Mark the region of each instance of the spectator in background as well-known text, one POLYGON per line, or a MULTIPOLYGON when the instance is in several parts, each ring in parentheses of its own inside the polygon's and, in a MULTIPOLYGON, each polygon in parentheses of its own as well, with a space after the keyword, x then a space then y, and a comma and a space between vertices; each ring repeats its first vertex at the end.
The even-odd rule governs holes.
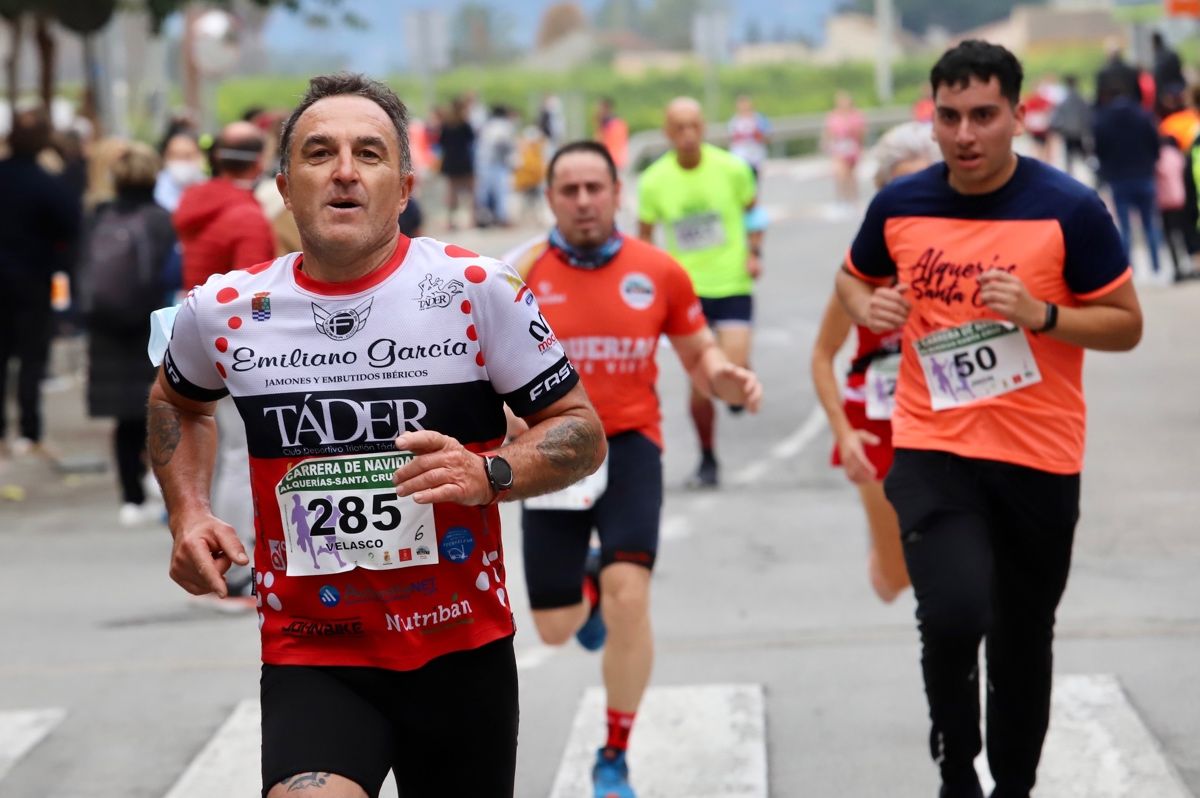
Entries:
POLYGON ((1190 260, 1190 252, 1195 246, 1195 232, 1189 221, 1186 205, 1187 195, 1185 179, 1186 158, 1177 141, 1172 136, 1162 136, 1155 175, 1157 204, 1161 213, 1164 243, 1172 259, 1174 282, 1180 282, 1188 271, 1183 264, 1190 260))
POLYGON ((1050 163, 1050 136, 1055 105, 1053 97, 1053 78, 1043 77, 1025 101, 1025 129, 1035 143, 1033 155, 1044 162, 1050 163))
POLYGON ((128 143, 126 139, 118 137, 107 137, 98 141, 92 146, 87 168, 87 187, 83 200, 83 209, 89 213, 101 205, 112 201, 116 195, 112 174, 112 167, 116 160, 125 150, 128 143))
POLYGON ((155 203, 154 194, 160 163, 158 156, 149 146, 134 141, 112 165, 116 199, 98 208, 89 226, 80 267, 89 332, 87 398, 89 416, 115 418, 114 449, 122 505, 117 518, 124 527, 159 518, 163 508, 158 502, 148 502, 143 482, 146 475, 147 397, 156 372, 146 356, 149 315, 163 303, 164 273, 175 253, 175 236, 169 212, 155 203))
POLYGON ((1142 99, 1138 70, 1124 60, 1120 41, 1110 37, 1105 44, 1108 59, 1095 76, 1095 83, 1097 94, 1095 105, 1102 105, 1101 87, 1106 86, 1110 97, 1123 96, 1131 98, 1135 103, 1140 103, 1142 99))
POLYGON ((1159 237, 1155 191, 1155 173, 1159 155, 1159 136, 1152 118, 1120 84, 1108 84, 1100 87, 1101 105, 1096 111, 1093 128, 1096 156, 1099 162, 1099 174, 1111 189, 1126 260, 1130 263, 1132 233, 1130 211, 1135 209, 1141 219, 1154 275, 1159 275, 1159 237))
POLYGON ((912 107, 912 120, 917 123, 932 125, 936 107, 932 97, 932 92, 930 88, 927 84, 922 84, 920 96, 914 103, 912 107))
POLYGON ((1156 100, 1160 115, 1164 98, 1169 96, 1182 94, 1186 87, 1186 82, 1182 70, 1182 65, 1179 55, 1167 45, 1162 32, 1156 31, 1152 34, 1153 68, 1153 74, 1156 90, 1156 100))
POLYGON ((1159 131, 1161 135, 1171 136, 1176 142, 1180 151, 1187 152, 1200 132, 1200 114, 1197 110, 1200 105, 1200 86, 1195 86, 1188 90, 1164 97, 1164 109, 1167 113, 1159 124, 1159 131))
MULTIPOLYGON (((241 120, 223 127, 210 154, 217 176, 185 191, 173 219, 183 250, 183 290, 205 283, 210 277, 275 259, 277 246, 271 224, 252 192, 263 170, 264 134, 256 125, 241 120)), ((217 404, 218 449, 212 501, 214 514, 233 526, 248 550, 253 550, 253 512, 250 496, 247 446, 244 427, 232 400, 228 396, 217 404)), ((230 606, 252 609, 235 601, 250 595, 252 580, 251 566, 236 566, 226 573, 230 596, 236 599, 230 606)), ((249 311, 251 298, 246 297, 244 307, 249 311)))
POLYGON ((183 250, 183 286, 185 290, 204 283, 210 276, 260 263, 275 258, 274 236, 269 222, 251 193, 263 169, 262 157, 265 141, 262 132, 251 123, 240 121, 225 126, 215 143, 212 158, 218 173, 213 179, 190 188, 184 192, 173 218, 183 250))
POLYGON ((767 157, 767 147, 770 134, 770 124, 766 117, 755 110, 751 98, 745 94, 737 96, 735 113, 728 125, 730 140, 729 151, 747 161, 754 173, 756 180, 760 179, 760 169, 767 157))
POLYGON ((475 197, 475 165, 474 154, 476 135, 466 116, 467 107, 465 98, 455 98, 443 118, 438 139, 441 156, 441 172, 447 181, 446 198, 449 230, 457 230, 457 218, 460 197, 466 194, 471 212, 471 225, 476 226, 475 197))
POLYGON ((50 302, 52 273, 68 266, 61 260, 76 244, 81 224, 80 203, 69 187, 43 170, 37 163, 38 155, 49 146, 51 130, 48 118, 40 110, 17 112, 8 139, 10 156, 0 164, 0 277, 3 289, 0 293, 0 459, 7 459, 7 381, 9 361, 15 358, 19 364, 17 387, 20 437, 12 449, 19 454, 27 450, 46 455, 41 407, 41 385, 48 359, 52 318, 50 302))
POLYGON ((619 171, 623 171, 627 165, 629 132, 626 122, 615 114, 615 106, 612 97, 602 97, 598 103, 596 114, 596 140, 607 148, 619 171))
POLYGON ((823 149, 833 160, 836 197, 849 208, 858 200, 857 182, 854 171, 862 152, 866 133, 865 118, 855 106, 853 99, 848 92, 838 91, 835 97, 835 107, 826 115, 821 143, 823 149))
POLYGON ((541 196, 541 189, 545 178, 547 142, 540 128, 530 125, 523 130, 518 145, 517 162, 513 174, 513 186, 522 199, 522 221, 531 224, 537 224, 542 201, 541 196))
POLYGON ((1090 151, 1091 127, 1091 108, 1078 90, 1078 79, 1075 74, 1064 75, 1065 95, 1052 114, 1050 125, 1052 131, 1062 139, 1065 162, 1065 170, 1069 175, 1072 170, 1074 159, 1086 160, 1090 151))
POLYGON ((476 148, 478 221, 480 225, 509 226, 508 208, 512 175, 516 153, 516 129, 510 109, 503 105, 495 105, 491 110, 491 114, 479 131, 476 148))
POLYGON ((180 199, 186 189, 207 179, 204 156, 195 137, 187 132, 180 132, 168 138, 162 153, 162 168, 156 180, 154 191, 154 200, 163 208, 172 213, 177 209, 180 199))
POLYGON ((566 123, 561 99, 556 95, 548 94, 543 99, 539 113, 538 126, 545 141, 547 153, 552 153, 564 142, 566 135, 566 123))

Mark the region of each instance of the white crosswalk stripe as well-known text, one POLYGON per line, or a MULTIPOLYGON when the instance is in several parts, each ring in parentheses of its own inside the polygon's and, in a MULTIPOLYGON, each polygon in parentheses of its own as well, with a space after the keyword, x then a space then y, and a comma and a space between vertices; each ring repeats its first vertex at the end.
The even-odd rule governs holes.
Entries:
MULTIPOLYGON (((1192 798, 1190 794, 1129 701, 1115 676, 1096 674, 1059 676, 1055 678, 1052 693, 1051 724, 1044 747, 1034 795, 1057 798, 1192 798)), ((976 763, 987 793, 994 785, 987 768, 985 754, 976 763)))
POLYGON ((31 750, 63 720, 66 714, 64 710, 57 708, 17 710, 0 712, 0 779, 2 779, 16 763, 31 750))
MULTIPOLYGON (((652 687, 646 692, 630 742, 629 759, 632 783, 641 798, 766 798, 768 791, 763 686, 755 684, 652 687)), ((592 793, 590 772, 598 744, 602 743, 605 713, 604 694, 600 688, 591 688, 582 696, 568 743, 551 792, 551 798, 578 798, 592 793)))

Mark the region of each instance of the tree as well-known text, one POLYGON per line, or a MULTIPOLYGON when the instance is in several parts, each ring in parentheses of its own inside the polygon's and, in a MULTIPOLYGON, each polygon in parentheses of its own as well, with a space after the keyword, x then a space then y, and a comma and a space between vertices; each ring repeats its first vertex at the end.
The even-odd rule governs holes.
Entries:
POLYGON ((453 38, 451 51, 453 62, 460 64, 484 64, 494 62, 510 55, 515 51, 507 34, 512 28, 502 14, 486 3, 468 2, 460 7, 452 24, 453 38))
POLYGON ((548 7, 543 14, 540 22, 536 40, 537 47, 541 49, 549 46, 575 31, 585 29, 587 25, 587 19, 581 7, 576 2, 559 2, 548 7))
POLYGON ((756 18, 752 18, 747 22, 744 34, 744 41, 748 44, 757 44, 762 42, 764 37, 760 21, 756 18))
MULTIPOLYGON (((893 0, 895 11, 903 27, 915 33, 922 33, 932 26, 942 26, 954 34, 1007 17, 1015 5, 1045 5, 1047 0, 976 0, 960 3, 949 3, 944 0, 893 0)), ((843 9, 869 14, 874 14, 875 0, 850 0, 843 4, 843 9)))
POLYGON ((642 12, 637 0, 605 0, 596 12, 594 18, 594 24, 597 29, 607 31, 630 31, 639 29, 640 25, 642 12))

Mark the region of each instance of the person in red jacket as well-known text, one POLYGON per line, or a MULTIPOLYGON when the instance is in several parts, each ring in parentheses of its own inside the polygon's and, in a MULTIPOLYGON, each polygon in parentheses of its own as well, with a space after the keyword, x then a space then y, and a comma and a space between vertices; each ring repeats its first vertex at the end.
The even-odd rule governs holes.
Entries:
MULTIPOLYGON (((172 219, 182 248, 183 290, 203 285, 210 277, 274 260, 276 254, 274 230, 252 191, 263 170, 264 133, 252 123, 239 121, 225 126, 214 144, 211 159, 216 176, 207 182, 190 187, 184 193, 172 219)), ((218 451, 211 500, 215 512, 233 526, 249 551, 254 549, 253 507, 249 490, 248 449, 244 430, 233 401, 227 397, 217 403, 218 451)), ((251 565, 234 567, 226 575, 232 608, 253 609, 251 565)))
POLYGON ((183 253, 183 288, 188 289, 203 284, 209 277, 271 260, 275 257, 274 235, 270 223, 251 192, 262 171, 264 140, 262 132, 250 122, 234 122, 223 129, 214 145, 213 161, 217 177, 186 190, 173 217, 183 253))

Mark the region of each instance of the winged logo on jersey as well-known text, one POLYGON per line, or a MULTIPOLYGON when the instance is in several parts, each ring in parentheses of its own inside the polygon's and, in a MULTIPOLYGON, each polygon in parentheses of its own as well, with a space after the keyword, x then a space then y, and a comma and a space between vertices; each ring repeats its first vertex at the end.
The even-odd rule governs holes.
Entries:
POLYGON ((332 312, 312 302, 313 313, 317 330, 332 340, 338 341, 347 340, 364 327, 372 307, 373 296, 361 304, 351 309, 340 309, 332 312))

